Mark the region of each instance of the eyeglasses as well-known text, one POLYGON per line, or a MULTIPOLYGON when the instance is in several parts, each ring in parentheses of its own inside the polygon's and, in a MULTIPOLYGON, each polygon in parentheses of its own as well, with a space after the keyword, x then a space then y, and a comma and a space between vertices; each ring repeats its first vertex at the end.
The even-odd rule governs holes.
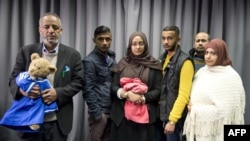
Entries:
POLYGON ((141 47, 145 45, 144 42, 140 42, 136 43, 132 43, 132 46, 138 46, 139 45, 141 47))

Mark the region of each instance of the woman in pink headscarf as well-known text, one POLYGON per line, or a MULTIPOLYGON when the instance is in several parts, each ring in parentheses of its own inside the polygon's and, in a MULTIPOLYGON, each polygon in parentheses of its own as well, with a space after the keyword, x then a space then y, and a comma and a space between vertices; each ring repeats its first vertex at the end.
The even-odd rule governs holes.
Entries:
POLYGON ((187 141, 223 141, 223 135, 224 137, 223 129, 224 125, 229 124, 244 124, 245 100, 245 92, 242 81, 240 75, 236 72, 232 66, 232 62, 229 56, 226 43, 220 39, 213 39, 205 45, 206 52, 205 53, 205 66, 200 69, 195 75, 193 83, 191 92, 190 103, 188 106, 189 112, 186 118, 184 126, 184 133, 187 137, 187 141))

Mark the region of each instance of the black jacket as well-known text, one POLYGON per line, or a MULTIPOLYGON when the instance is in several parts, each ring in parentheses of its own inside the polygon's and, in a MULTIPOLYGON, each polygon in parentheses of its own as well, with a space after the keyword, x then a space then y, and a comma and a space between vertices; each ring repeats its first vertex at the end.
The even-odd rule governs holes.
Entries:
MULTIPOLYGON (((58 56, 57 61, 57 65, 56 63, 57 70, 54 77, 54 83, 53 85, 56 91, 58 99, 57 98, 58 111, 56 112, 58 124, 60 129, 64 135, 68 135, 71 130, 72 126, 73 116, 73 96, 77 94, 78 92, 82 90, 82 85, 83 87, 84 80, 82 76, 83 72, 83 67, 81 61, 81 57, 79 52, 71 47, 61 44, 59 44, 58 56), (62 76, 63 71, 64 71, 66 66, 70 68, 70 71, 65 72, 64 76, 62 76)), ((17 75, 21 72, 27 71, 32 58, 30 57, 32 53, 38 53, 42 57, 42 43, 37 43, 39 44, 34 44, 26 46, 21 48, 18 53, 16 58, 16 62, 14 68, 10 77, 9 84, 11 94, 16 98, 17 98, 23 95, 19 92, 19 88, 16 83, 16 79, 17 75)))
POLYGON ((195 55, 195 51, 193 47, 192 49, 189 50, 189 54, 192 59, 193 59, 195 66, 195 70, 197 73, 198 69, 199 69, 205 65, 205 61, 203 56, 203 58, 195 55))
POLYGON ((115 57, 116 57, 115 53, 113 51, 109 50, 108 54, 109 58, 108 63, 106 62, 106 58, 103 53, 102 53, 96 48, 91 52, 89 53, 83 61, 84 69, 84 77, 86 82, 84 86, 83 93, 83 97, 86 102, 88 106, 88 112, 95 117, 96 121, 102 118, 102 113, 110 113, 111 107, 111 92, 110 92, 112 80, 112 75, 110 70, 116 63, 115 57))
MULTIPOLYGON (((181 69, 185 60, 189 59, 190 60, 193 62, 191 58, 185 53, 182 51, 180 46, 179 45, 175 54, 171 59, 164 71, 164 75, 162 81, 162 91, 160 101, 160 119, 165 122, 169 121, 168 120, 169 115, 173 107, 174 103, 178 96, 179 87, 180 79, 180 75, 181 69)), ((165 53, 161 55, 160 59, 164 64, 167 53, 166 51, 165 53)), ((178 121, 183 122, 184 122, 185 116, 186 113, 184 111, 182 118, 178 121)))

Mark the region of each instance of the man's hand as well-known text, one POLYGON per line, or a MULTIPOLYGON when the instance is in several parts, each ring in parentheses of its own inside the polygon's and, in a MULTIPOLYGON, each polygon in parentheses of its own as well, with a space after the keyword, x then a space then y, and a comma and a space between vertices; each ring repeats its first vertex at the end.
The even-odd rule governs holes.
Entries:
POLYGON ((31 90, 29 93, 27 93, 20 88, 20 92, 21 92, 23 96, 26 96, 33 99, 36 98, 37 98, 41 95, 39 86, 37 85, 35 85, 31 90))
POLYGON ((173 134, 175 129, 175 124, 171 124, 169 121, 168 124, 167 122, 164 129, 164 133, 167 134, 173 134))
POLYGON ((43 91, 42 92, 42 96, 44 103, 49 104, 50 104, 56 100, 57 98, 57 94, 54 88, 50 88, 52 89, 47 89, 43 91))
POLYGON ((191 112, 191 110, 192 104, 190 102, 187 106, 189 112, 191 112))

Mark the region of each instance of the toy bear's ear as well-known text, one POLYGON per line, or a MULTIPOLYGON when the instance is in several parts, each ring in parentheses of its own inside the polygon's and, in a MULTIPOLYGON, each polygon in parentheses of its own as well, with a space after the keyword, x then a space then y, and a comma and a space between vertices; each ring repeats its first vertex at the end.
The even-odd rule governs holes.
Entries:
POLYGON ((39 54, 37 53, 33 53, 31 56, 31 60, 37 59, 40 58, 39 54))
POLYGON ((55 66, 51 65, 49 67, 50 73, 52 73, 56 72, 57 68, 55 66))

